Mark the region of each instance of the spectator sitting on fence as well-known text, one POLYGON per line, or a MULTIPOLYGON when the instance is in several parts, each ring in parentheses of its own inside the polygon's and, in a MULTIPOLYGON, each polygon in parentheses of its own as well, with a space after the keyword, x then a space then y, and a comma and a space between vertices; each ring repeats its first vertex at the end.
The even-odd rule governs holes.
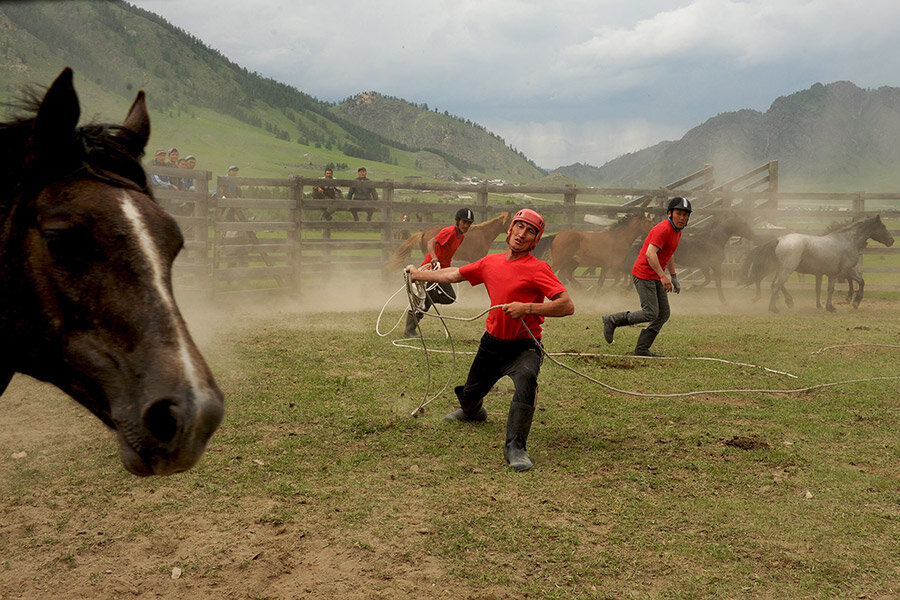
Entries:
MULTIPOLYGON (((344 198, 339 188, 332 186, 325 186, 321 185, 314 187, 312 197, 315 199, 330 199, 335 200, 344 198)), ((324 220, 331 220, 333 213, 338 209, 335 207, 331 207, 324 210, 321 217, 324 220)), ((324 175, 324 179, 333 179, 333 170, 330 168, 325 168, 324 175)))
MULTIPOLYGON (((179 168, 179 150, 173 147, 168 150, 167 157, 167 162, 165 166, 172 168, 179 168)), ((175 189, 179 190, 183 189, 183 183, 181 179, 177 177, 170 176, 169 181, 175 189)))
MULTIPOLYGON (((183 191, 190 190, 193 183, 193 179, 184 178, 180 179, 181 184, 180 189, 183 191)), ((182 158, 178 162, 178 168, 184 170, 188 169, 187 160, 182 158)))
MULTIPOLYGON (((173 187, 167 176, 151 173, 150 176, 151 185, 161 188, 172 189, 173 187)), ((148 168, 159 167, 167 167, 168 165, 166 161, 166 149, 158 149, 153 160, 147 165, 148 168)))
MULTIPOLYGON (((241 190, 240 186, 226 181, 222 186, 215 189, 211 197, 222 198, 237 198, 242 196, 241 190)), ((236 177, 239 169, 236 165, 231 165, 228 169, 225 178, 236 177)))
MULTIPOLYGON (((351 184, 347 197, 348 201, 355 198, 358 200, 367 200, 378 201, 378 195, 375 187, 355 185, 351 184)), ((357 210, 363 210, 367 212, 367 220, 371 222, 374 208, 366 208, 358 209, 354 206, 349 209, 353 217, 354 221, 359 221, 357 210)), ((358 170, 358 177, 354 180, 357 182, 368 182, 367 178, 367 169, 361 166, 358 170)))
MULTIPOLYGON (((196 159, 192 154, 182 159, 179 160, 179 168, 190 170, 194 170, 196 163, 196 159)), ((182 189, 188 191, 196 191, 194 178, 182 178, 182 189)))

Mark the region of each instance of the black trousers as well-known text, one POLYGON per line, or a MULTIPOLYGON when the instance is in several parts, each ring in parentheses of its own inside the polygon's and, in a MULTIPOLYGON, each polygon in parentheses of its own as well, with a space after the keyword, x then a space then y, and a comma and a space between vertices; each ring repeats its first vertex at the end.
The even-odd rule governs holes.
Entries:
POLYGON ((519 402, 534 406, 537 392, 537 378, 542 363, 543 355, 541 347, 532 340, 501 340, 485 332, 481 339, 478 350, 469 371, 465 385, 455 387, 461 406, 468 415, 479 409, 484 398, 494 385, 501 377, 508 376, 512 379, 515 389, 512 401, 519 402))
POLYGON ((424 306, 424 310, 427 312, 433 304, 451 304, 456 301, 456 294, 455 290, 451 284, 436 284, 428 291, 426 293, 426 298, 424 306))

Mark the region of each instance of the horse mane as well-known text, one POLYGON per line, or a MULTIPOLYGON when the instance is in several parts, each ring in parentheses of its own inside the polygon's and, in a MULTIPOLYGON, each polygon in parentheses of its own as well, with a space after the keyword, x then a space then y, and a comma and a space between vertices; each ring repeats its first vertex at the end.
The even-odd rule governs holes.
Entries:
POLYGON ((608 231, 614 231, 620 229, 624 227, 630 222, 635 219, 643 218, 643 215, 636 213, 629 213, 619 218, 616 223, 609 227, 608 231))
POLYGON ((90 123, 76 128, 67 148, 60 148, 58 164, 49 164, 36 158, 31 140, 41 99, 32 88, 27 88, 17 102, 6 105, 30 114, 17 116, 6 122, 0 122, 0 176, 7 181, 20 183, 7 186, 0 194, 0 205, 12 201, 11 195, 19 194, 26 190, 36 190, 56 181, 70 180, 79 177, 95 179, 114 186, 136 189, 153 198, 140 158, 143 154, 143 143, 138 134, 120 125, 90 123))
POLYGON ((832 223, 827 226, 823 233, 823 235, 840 231, 844 231, 848 229, 858 221, 853 219, 842 221, 837 221, 832 223))

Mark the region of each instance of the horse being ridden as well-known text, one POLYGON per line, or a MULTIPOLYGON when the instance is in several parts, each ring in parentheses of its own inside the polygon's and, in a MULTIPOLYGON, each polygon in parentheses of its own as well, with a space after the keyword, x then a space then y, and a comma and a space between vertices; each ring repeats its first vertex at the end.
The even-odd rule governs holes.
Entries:
POLYGON ((766 254, 772 251, 778 270, 772 284, 769 309, 777 313, 777 296, 779 291, 783 294, 788 307, 793 307, 793 299, 785 287, 785 283, 792 272, 829 276, 826 310, 833 311, 832 298, 836 279, 842 277, 856 284, 856 293, 851 304, 854 308, 858 307, 862 299, 865 283, 857 267, 860 254, 870 238, 887 246, 892 246, 894 239, 881 220, 880 215, 855 220, 823 235, 818 236, 794 233, 780 237, 763 252, 762 259, 766 260, 766 254))
POLYGON ((749 223, 736 213, 730 213, 722 217, 714 217, 707 223, 683 236, 673 258, 679 267, 692 267, 702 269, 705 279, 701 286, 708 285, 711 280, 715 281, 718 296, 722 304, 726 302, 722 289, 722 276, 721 271, 725 258, 725 247, 731 237, 735 236, 750 240, 754 239, 754 234, 749 223))
POLYGON ((611 229, 598 232, 584 232, 576 230, 563 230, 555 235, 551 247, 552 267, 562 281, 577 287, 581 287, 573 275, 578 266, 601 268, 598 285, 602 285, 608 271, 628 272, 630 266, 625 263, 633 241, 646 235, 654 224, 648 215, 641 213, 627 216, 611 229))
MULTIPOLYGON (((492 219, 471 226, 455 254, 453 259, 468 262, 474 262, 485 256, 488 252, 494 240, 501 232, 505 232, 508 228, 511 216, 511 212, 505 211, 492 219)), ((427 242, 447 225, 438 224, 411 235, 395 252, 388 266, 389 269, 395 270, 404 266, 415 247, 419 246, 423 255, 427 253, 427 242)))
POLYGON ((122 125, 77 125, 80 109, 69 68, 64 69, 41 100, 30 98, 35 115, 0 125, 0 279, 0 395, 16 371, 57 385, 117 432, 120 458, 126 468, 137 475, 166 474, 187 470, 198 461, 223 417, 223 398, 204 359, 196 347, 175 304, 171 283, 171 266, 184 241, 175 220, 154 202, 139 160, 149 136, 150 124, 143 91, 139 92, 122 125))

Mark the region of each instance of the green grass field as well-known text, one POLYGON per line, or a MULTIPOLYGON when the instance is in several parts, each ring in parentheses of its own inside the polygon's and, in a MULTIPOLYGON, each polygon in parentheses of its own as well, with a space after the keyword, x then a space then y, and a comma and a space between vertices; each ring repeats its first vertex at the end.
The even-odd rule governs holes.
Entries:
MULTIPOLYGON (((0 439, 0 528, 0 598, 142 597, 191 598, 550 598, 559 599, 820 598, 896 598, 900 593, 900 481, 898 475, 900 412, 896 380, 869 380, 795 393, 714 393, 726 389, 786 390, 851 380, 897 376, 899 298, 889 293, 865 298, 858 311, 841 304, 834 315, 815 310, 810 294, 797 293, 798 309, 775 316, 729 292, 730 306, 722 307, 708 291, 673 297, 673 316, 654 346, 670 359, 630 358, 638 329, 620 329, 612 346, 602 340, 600 314, 634 305, 633 293, 576 298, 577 314, 545 323, 546 350, 590 354, 554 358, 611 386, 643 394, 705 393, 674 398, 615 393, 544 360, 529 450, 536 467, 520 475, 506 469, 501 452, 511 384, 503 379, 486 399, 490 420, 480 425, 444 424, 442 416, 456 407, 451 393, 443 393, 416 420, 408 415, 423 400, 428 370, 421 350, 399 347, 374 332, 378 310, 392 290, 360 285, 359 289, 309 289, 300 304, 188 307, 188 318, 227 398, 227 418, 200 464, 188 473, 164 479, 135 479, 119 466, 112 438, 93 417, 49 386, 19 376, 5 396, 0 439)), ((483 328, 482 321, 449 323, 458 356, 452 384, 461 383, 483 328)), ((444 309, 449 315, 474 316, 488 304, 478 289, 464 288, 459 305, 444 309)), ((431 354, 432 390, 440 389, 450 374, 452 356, 431 354)), ((436 319, 422 321, 430 349, 450 349, 436 319)), ((389 329, 403 309, 395 299, 381 321, 389 329)))

